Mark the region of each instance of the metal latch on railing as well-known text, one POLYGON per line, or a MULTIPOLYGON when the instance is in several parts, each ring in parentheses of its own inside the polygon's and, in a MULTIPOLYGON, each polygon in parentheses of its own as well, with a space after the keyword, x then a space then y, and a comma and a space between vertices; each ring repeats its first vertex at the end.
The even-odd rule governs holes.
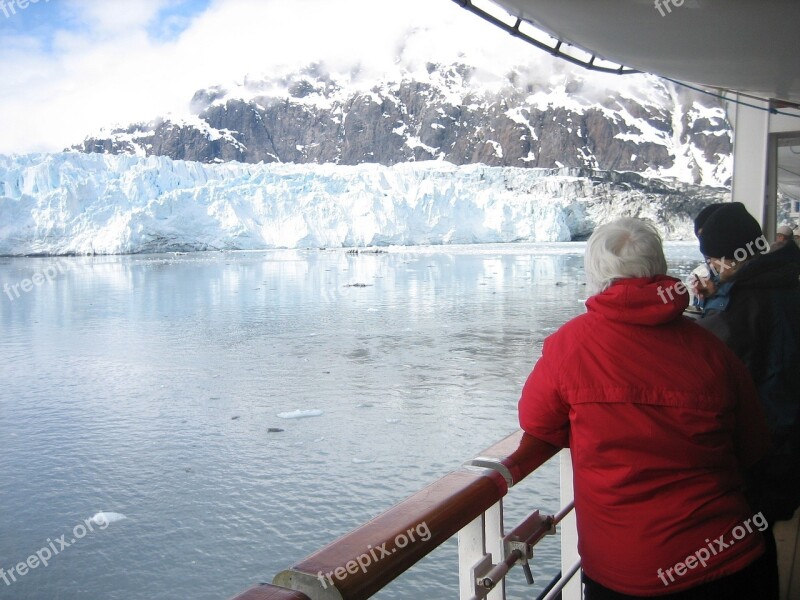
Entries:
POLYGON ((504 539, 504 560, 493 566, 484 574, 477 577, 476 584, 476 598, 482 598, 498 584, 517 563, 521 563, 528 585, 535 583, 534 582, 529 562, 533 557, 533 548, 544 536, 554 534, 557 522, 553 516, 542 516, 537 510, 521 523, 508 535, 504 539))

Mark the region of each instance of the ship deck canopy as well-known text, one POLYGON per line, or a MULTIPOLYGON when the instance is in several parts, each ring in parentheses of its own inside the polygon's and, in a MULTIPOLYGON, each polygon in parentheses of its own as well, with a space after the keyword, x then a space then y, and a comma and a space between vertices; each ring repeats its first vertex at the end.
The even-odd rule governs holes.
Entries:
POLYGON ((794 103, 800 103, 800 3, 795 0, 493 0, 512 16, 530 23, 559 41, 572 45, 592 55, 639 70, 686 82, 794 103))
POLYGON ((453 0, 458 4, 511 33, 557 56, 595 70, 620 73, 648 72, 722 97, 729 101, 728 116, 734 128, 734 174, 732 184, 733 201, 742 201, 767 231, 773 231, 781 218, 777 205, 779 196, 790 201, 789 217, 800 223, 800 58, 800 3, 796 0, 453 0))

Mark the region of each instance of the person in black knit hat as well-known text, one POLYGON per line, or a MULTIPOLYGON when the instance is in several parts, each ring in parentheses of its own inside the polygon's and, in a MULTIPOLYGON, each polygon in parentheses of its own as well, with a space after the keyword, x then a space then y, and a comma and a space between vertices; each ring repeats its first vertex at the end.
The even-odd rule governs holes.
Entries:
POLYGON ((694 219, 694 232, 697 237, 702 230, 705 221, 709 218, 711 214, 724 205, 719 203, 709 205, 702 209, 694 219))
MULTIPOLYGON (((741 203, 725 203, 707 211, 698 230, 700 248, 712 273, 717 273, 718 283, 716 289, 706 281, 699 284, 694 291, 705 298, 702 315, 696 323, 712 332, 731 348, 748 368, 755 383, 768 421, 774 450, 751 477, 749 492, 753 510, 762 512, 772 527, 777 522, 797 519, 800 505, 800 395, 796 390, 795 376, 800 371, 800 248, 792 243, 769 253, 769 245, 758 223, 741 203)), ((778 555, 792 551, 781 547, 781 527, 787 523, 778 523, 775 533, 778 540, 778 555)))
POLYGON ((694 296, 699 299, 699 306, 704 307, 714 298, 719 301, 719 289, 723 281, 728 279, 743 265, 745 261, 759 253, 763 254, 769 250, 769 244, 762 232, 758 223, 748 212, 743 204, 737 202, 712 204, 704 208, 696 217, 694 223, 695 232, 700 242, 700 249, 705 258, 710 274, 707 278, 696 278, 691 282, 694 296))
POLYGON ((707 208, 718 207, 710 212, 702 223, 699 232, 700 249, 704 256, 716 259, 732 259, 732 263, 741 263, 754 256, 758 253, 768 252, 769 245, 756 219, 752 217, 742 203, 736 202, 725 204, 711 205, 707 208))

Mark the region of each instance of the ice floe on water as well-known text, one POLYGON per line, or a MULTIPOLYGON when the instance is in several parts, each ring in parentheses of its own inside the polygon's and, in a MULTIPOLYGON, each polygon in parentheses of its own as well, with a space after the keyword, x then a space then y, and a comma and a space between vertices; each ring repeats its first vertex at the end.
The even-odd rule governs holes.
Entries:
POLYGON ((127 519, 127 518, 124 514, 116 512, 110 512, 100 511, 90 518, 91 522, 102 527, 112 523, 127 519))
POLYGON ((315 409, 309 409, 303 410, 299 409, 294 411, 282 412, 277 414, 278 417, 284 419, 295 419, 313 417, 319 416, 323 414, 323 411, 315 409))

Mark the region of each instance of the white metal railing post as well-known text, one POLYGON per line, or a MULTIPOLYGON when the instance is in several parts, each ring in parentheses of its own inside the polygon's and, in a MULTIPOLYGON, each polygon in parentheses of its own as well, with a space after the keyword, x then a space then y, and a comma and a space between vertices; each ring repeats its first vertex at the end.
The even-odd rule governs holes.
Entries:
MULTIPOLYGON (((485 574, 491 567, 504 559, 503 507, 502 499, 458 532, 459 580, 459 596, 461 600, 467 600, 475 596, 477 576, 485 574)), ((486 596, 487 600, 505 600, 505 581, 501 580, 486 596)))
MULTIPOLYGON (((493 564, 497 564, 505 558, 504 553, 504 543, 503 502, 501 499, 498 503, 488 509, 485 514, 485 528, 486 552, 491 554, 493 564)), ((505 600, 505 577, 487 596, 487 600, 505 600)))
MULTIPOLYGON (((561 570, 563 574, 568 573, 580 559, 577 548, 578 538, 575 512, 573 509, 561 522, 561 570)), ((569 449, 565 449, 560 452, 560 505, 565 506, 574 500, 573 471, 571 457, 569 449)), ((582 600, 582 585, 579 573, 563 588, 562 595, 563 600, 582 600)))
POLYGON ((484 523, 484 516, 483 514, 458 531, 459 582, 459 599, 467 600, 474 595, 475 587, 474 566, 478 564, 485 555, 485 547, 484 538, 485 534, 484 523))

